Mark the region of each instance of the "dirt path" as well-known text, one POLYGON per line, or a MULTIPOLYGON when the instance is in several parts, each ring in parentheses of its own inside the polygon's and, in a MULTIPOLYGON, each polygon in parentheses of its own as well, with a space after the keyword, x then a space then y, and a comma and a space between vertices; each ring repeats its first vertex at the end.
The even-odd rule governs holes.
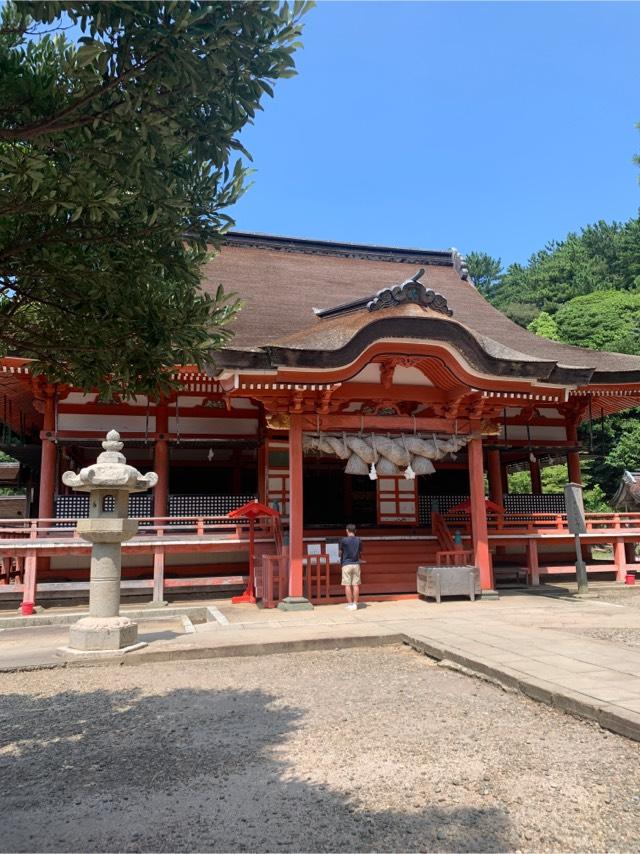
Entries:
POLYGON ((121 668, 96 668, 11 674, 0 677, 0 780, 3 796, 0 848, 4 851, 508 851, 631 851, 640 848, 640 746, 475 679, 445 670, 403 647, 382 648, 121 668))

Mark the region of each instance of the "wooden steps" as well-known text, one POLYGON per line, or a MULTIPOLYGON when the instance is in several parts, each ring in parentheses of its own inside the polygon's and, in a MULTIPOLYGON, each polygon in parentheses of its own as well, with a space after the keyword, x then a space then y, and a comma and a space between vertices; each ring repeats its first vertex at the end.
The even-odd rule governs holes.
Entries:
MULTIPOLYGON (((432 540, 411 540, 372 540, 363 542, 363 553, 361 593, 363 596, 393 594, 417 594, 416 575, 418 567, 425 564, 434 564, 436 559, 437 543, 432 540)), ((331 570, 330 593, 333 598, 344 595, 341 585, 341 572, 339 567, 334 565, 331 570)))

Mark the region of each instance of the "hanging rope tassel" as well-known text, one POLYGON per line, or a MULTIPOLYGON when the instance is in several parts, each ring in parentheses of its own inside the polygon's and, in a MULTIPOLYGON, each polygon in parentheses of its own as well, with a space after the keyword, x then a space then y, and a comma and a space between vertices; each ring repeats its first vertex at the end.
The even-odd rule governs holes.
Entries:
POLYGON ((375 456, 375 460, 371 464, 369 472, 369 478, 373 481, 377 480, 378 476, 376 468, 376 463, 378 460, 378 456, 374 433, 372 435, 372 445, 374 452, 375 456))
MULTIPOLYGON (((411 465, 411 461, 410 461, 404 472, 405 479, 410 480, 415 480, 416 474, 414 470, 411 465)), ((402 443, 407 454, 409 453, 406 444, 406 439, 403 433, 401 437, 402 439, 402 443)))

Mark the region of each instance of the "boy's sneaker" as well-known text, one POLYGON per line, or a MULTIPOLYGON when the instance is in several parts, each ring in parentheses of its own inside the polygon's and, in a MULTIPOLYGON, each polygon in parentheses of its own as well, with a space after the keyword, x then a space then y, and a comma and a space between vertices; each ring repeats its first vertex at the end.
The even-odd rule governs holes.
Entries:
POLYGON ((348 610, 355 610, 357 609, 357 605, 354 603, 350 603, 346 606, 348 610))

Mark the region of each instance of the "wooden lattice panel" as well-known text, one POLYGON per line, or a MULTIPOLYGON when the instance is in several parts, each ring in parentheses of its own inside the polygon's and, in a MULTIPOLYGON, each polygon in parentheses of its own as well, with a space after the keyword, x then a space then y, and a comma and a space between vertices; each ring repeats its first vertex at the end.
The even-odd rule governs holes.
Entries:
MULTIPOLYGON (((504 496, 504 506, 507 513, 527 514, 542 513, 565 513, 564 494, 510 494, 504 496)), ((434 501, 438 510, 444 516, 452 507, 469 500, 469 495, 420 495, 419 500, 419 525, 431 528, 431 513, 434 501)))
POLYGON ((289 518, 289 469, 284 469, 270 468, 268 472, 267 481, 267 497, 269 506, 279 510, 283 518, 289 518))
POLYGON ((377 494, 377 517, 379 525, 418 525, 418 508, 417 485, 416 480, 408 480, 402 475, 379 475, 376 482, 377 494))
MULTIPOLYGON (((255 493, 245 495, 173 495, 169 497, 168 515, 180 517, 219 516, 225 515, 232 510, 256 498, 255 493)), ((89 504, 88 495, 74 495, 60 496, 56 497, 56 518, 88 518, 89 504)), ((129 496, 129 515, 133 518, 151 517, 153 513, 153 506, 152 495, 142 494, 129 496)), ((107 510, 112 509, 113 505, 112 499, 107 498, 107 510)))
POLYGON ((565 507, 564 494, 510 494, 504 496, 504 502, 505 510, 509 513, 533 513, 537 512, 556 513, 565 513, 565 507))

